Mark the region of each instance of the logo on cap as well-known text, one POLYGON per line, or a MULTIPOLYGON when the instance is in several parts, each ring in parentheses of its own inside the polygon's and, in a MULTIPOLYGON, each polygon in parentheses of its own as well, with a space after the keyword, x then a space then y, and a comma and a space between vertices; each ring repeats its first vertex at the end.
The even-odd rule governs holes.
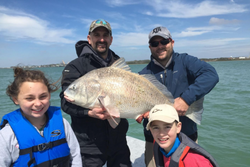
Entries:
POLYGON ((158 27, 153 29, 153 33, 159 33, 157 32, 161 31, 161 27, 158 27))
POLYGON ((162 111, 162 109, 155 109, 151 112, 154 113, 155 113, 159 111, 162 111))

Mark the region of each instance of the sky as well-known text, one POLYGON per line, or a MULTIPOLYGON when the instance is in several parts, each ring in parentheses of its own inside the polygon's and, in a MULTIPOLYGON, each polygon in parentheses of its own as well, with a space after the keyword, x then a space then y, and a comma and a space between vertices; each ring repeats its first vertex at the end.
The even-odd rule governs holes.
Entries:
POLYGON ((80 40, 86 40, 91 22, 97 19, 103 19, 109 22, 112 28, 113 41, 110 48, 118 55, 128 61, 150 59, 150 51, 148 45, 148 35, 152 29, 158 26, 163 26, 168 28, 174 41, 174 52, 187 53, 199 58, 212 58, 250 56, 250 0, 134 0, 28 0, 0 0, 0 68, 21 65, 44 65, 64 62, 67 63, 78 57, 75 51, 75 43, 80 40))

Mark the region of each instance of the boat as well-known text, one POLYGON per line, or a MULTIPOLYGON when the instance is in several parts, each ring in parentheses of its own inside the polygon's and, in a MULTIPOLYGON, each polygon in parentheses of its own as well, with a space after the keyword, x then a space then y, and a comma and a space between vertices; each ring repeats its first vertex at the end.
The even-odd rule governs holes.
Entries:
MULTIPOLYGON (((125 138, 127 138, 127 142, 130 149, 131 155, 130 157, 132 164, 133 167, 145 167, 144 157, 145 145, 145 141, 128 136, 125 138)), ((105 165, 102 167, 106 167, 106 163, 105 165)))

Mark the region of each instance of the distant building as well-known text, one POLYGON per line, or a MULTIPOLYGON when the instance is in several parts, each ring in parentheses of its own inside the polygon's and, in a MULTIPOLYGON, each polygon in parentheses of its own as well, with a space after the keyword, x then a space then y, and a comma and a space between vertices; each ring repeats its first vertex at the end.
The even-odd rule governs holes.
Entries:
POLYGON ((246 59, 246 57, 239 57, 239 59, 246 59))

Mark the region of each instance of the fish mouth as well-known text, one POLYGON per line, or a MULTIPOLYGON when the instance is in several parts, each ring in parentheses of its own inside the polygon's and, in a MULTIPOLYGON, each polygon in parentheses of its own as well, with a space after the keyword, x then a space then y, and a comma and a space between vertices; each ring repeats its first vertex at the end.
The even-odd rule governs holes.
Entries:
POLYGON ((67 91, 67 89, 64 93, 64 97, 67 101, 72 102, 76 101, 75 100, 74 97, 70 96, 70 95, 67 91))

